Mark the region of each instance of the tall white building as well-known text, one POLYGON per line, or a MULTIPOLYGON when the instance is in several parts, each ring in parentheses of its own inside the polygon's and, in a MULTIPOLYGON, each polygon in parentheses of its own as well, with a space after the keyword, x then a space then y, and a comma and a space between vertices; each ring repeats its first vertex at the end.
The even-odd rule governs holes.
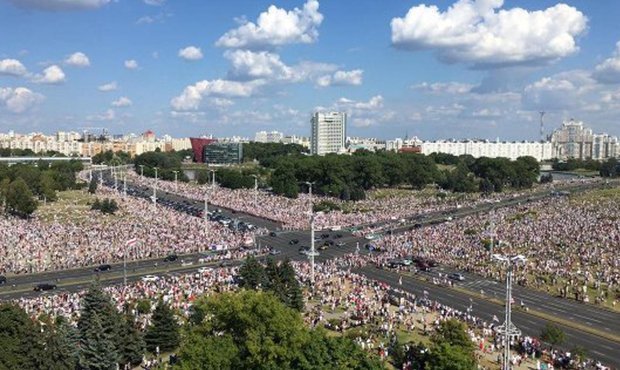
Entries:
POLYGON ((345 151, 346 126, 347 116, 345 112, 317 112, 313 114, 311 121, 311 154, 318 155, 322 155, 330 153, 341 153, 345 151))
POLYGON ((548 142, 529 142, 525 141, 519 142, 469 140, 458 141, 454 140, 439 140, 437 141, 425 141, 420 144, 422 154, 441 153, 451 154, 456 156, 465 155, 470 155, 475 158, 482 157, 488 157, 492 158, 501 157, 507 158, 514 160, 522 156, 530 156, 535 158, 539 161, 553 159, 552 143, 548 142))

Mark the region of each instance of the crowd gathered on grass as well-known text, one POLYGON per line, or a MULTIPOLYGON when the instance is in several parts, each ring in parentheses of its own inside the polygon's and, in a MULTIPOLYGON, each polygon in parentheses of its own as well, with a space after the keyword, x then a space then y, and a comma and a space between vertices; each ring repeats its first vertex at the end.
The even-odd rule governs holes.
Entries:
POLYGON ((244 253, 236 250, 252 241, 252 234, 234 231, 219 223, 209 221, 205 227, 205 220, 163 207, 155 208, 145 200, 123 196, 105 187, 101 187, 90 201, 95 202, 96 197, 105 198, 118 204, 119 210, 114 214, 104 214, 86 205, 81 207, 69 204, 61 206, 69 208, 63 217, 57 217, 47 220, 35 216, 29 219, 24 219, 7 215, 0 217, 0 245, 6 246, 0 250, 0 274, 15 274, 48 271, 119 262, 126 256, 127 261, 163 257, 169 254, 182 254, 213 250, 229 250, 229 254, 244 253), (127 248, 127 242, 133 238, 137 241, 127 248))

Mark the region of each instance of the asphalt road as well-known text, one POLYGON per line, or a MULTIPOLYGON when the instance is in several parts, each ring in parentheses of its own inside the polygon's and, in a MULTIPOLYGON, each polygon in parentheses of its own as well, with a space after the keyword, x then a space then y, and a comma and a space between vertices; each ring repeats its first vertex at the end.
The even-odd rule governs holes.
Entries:
MULTIPOLYGON (((403 284, 399 285, 399 274, 369 266, 352 272, 359 273, 376 280, 385 282, 398 289, 402 289, 422 297, 424 290, 429 292, 428 298, 465 312, 471 304, 473 314, 491 323, 494 315, 503 321, 504 311, 503 305, 496 304, 486 300, 474 298, 470 300, 471 296, 451 289, 445 288, 407 276, 402 277, 403 284)), ((577 345, 587 349, 590 356, 616 368, 620 366, 620 344, 615 342, 568 327, 559 325, 567 337, 566 346, 569 350, 577 345)), ((514 309, 512 315, 513 322, 525 335, 538 336, 548 321, 514 309)))

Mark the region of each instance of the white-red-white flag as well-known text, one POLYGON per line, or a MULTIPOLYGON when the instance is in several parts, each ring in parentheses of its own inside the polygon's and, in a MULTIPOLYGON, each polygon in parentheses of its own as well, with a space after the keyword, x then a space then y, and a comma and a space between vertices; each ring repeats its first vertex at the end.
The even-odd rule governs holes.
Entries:
POLYGON ((133 238, 128 240, 127 239, 126 246, 130 247, 134 246, 137 242, 138 240, 137 238, 133 238))

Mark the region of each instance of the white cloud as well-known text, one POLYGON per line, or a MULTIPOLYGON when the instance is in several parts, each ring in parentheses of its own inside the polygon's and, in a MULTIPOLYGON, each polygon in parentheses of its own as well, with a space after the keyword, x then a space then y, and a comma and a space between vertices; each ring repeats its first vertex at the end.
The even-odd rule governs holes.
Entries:
POLYGON ((0 75, 20 76, 24 76, 28 73, 26 68, 19 60, 13 59, 4 59, 0 61, 0 75))
POLYGON ((579 50, 575 39, 587 29, 587 17, 575 8, 561 3, 544 10, 530 11, 521 8, 501 9, 504 0, 459 0, 444 12, 440 11, 437 6, 418 5, 411 8, 404 17, 391 19, 392 44, 399 48, 411 50, 431 49, 436 51, 440 59, 449 62, 460 62, 471 63, 478 67, 492 67, 523 64, 544 64, 571 55, 579 50))
POLYGON ((43 95, 34 92, 24 87, 11 88, 9 87, 4 88, 0 87, 0 106, 4 106, 9 111, 13 113, 21 113, 28 110, 44 99, 43 95))
POLYGON ((336 106, 341 109, 346 109, 369 110, 374 110, 378 109, 383 108, 384 99, 381 95, 377 95, 372 97, 366 102, 361 101, 356 101, 345 98, 341 98, 337 101, 336 106))
POLYGON ((166 1, 167 0, 143 0, 145 4, 153 6, 159 6, 163 5, 166 1))
POLYGON ((348 71, 344 71, 340 70, 335 72, 333 75, 325 75, 320 77, 316 80, 316 84, 321 87, 325 87, 337 85, 352 85, 357 86, 362 84, 363 76, 363 70, 359 69, 348 71))
POLYGON ((75 52, 66 58, 64 62, 67 65, 78 67, 85 67, 90 66, 90 61, 87 55, 81 52, 75 52))
POLYGON ((98 88, 97 89, 102 92, 108 92, 116 90, 118 87, 117 82, 115 81, 114 81, 98 86, 98 88))
POLYGON ((178 55, 180 57, 188 61, 194 61, 199 60, 203 58, 203 55, 201 49, 197 47, 193 46, 189 46, 179 50, 178 55))
POLYGON ((190 85, 185 88, 181 95, 174 97, 171 101, 172 108, 177 111, 190 110, 197 110, 204 96, 235 97, 249 97, 255 92, 258 87, 264 84, 264 80, 255 80, 247 82, 242 82, 218 79, 213 81, 206 80, 200 81, 193 85, 190 85))
POLYGON ((249 80, 262 79, 266 82, 272 82, 295 83, 313 79, 317 76, 336 69, 336 65, 306 61, 290 66, 281 61, 280 56, 277 54, 264 51, 257 52, 246 50, 235 50, 233 51, 227 51, 224 55, 231 63, 231 68, 228 74, 229 79, 246 81, 249 80))
POLYGON ((226 108, 231 106, 235 104, 232 100, 223 98, 211 98, 209 101, 210 105, 220 108, 226 108))
POLYGON ((431 83, 423 82, 423 83, 412 86, 413 89, 419 91, 428 92, 432 94, 465 94, 471 92, 474 85, 470 84, 457 82, 437 83, 431 83))
POLYGON ((256 23, 241 20, 242 24, 238 28, 228 31, 216 42, 216 46, 231 48, 267 48, 289 44, 304 43, 314 43, 318 37, 318 29, 323 19, 323 15, 318 12, 319 4, 318 0, 307 0, 302 9, 296 8, 289 11, 272 5, 264 12, 259 15, 256 23))
POLYGON ((577 70, 573 71, 563 72, 549 77, 545 77, 526 86, 523 91, 522 98, 523 108, 533 110, 571 110, 576 111, 588 104, 592 104, 595 94, 592 94, 600 88, 587 71, 577 70))
POLYGON ((131 100, 128 98, 123 96, 116 100, 111 103, 112 106, 117 107, 128 107, 132 105, 133 104, 131 100))
POLYGON ((99 8, 111 2, 111 0, 7 0, 10 2, 19 7, 39 10, 50 11, 73 10, 87 10, 99 8))
POLYGON ((134 70, 139 68, 138 62, 136 60, 130 59, 132 60, 125 60, 124 63, 124 67, 127 69, 134 70))
POLYGON ((159 23, 163 23, 167 20, 165 19, 172 17, 172 13, 166 12, 167 11, 162 11, 157 14, 153 15, 149 15, 140 17, 136 22, 137 25, 148 24, 159 23))
POLYGON ((616 45, 616 50, 612 57, 607 59, 600 64, 596 66, 593 75, 595 79, 602 83, 620 83, 620 41, 616 45))
POLYGON ((116 119, 117 117, 116 112, 112 109, 107 109, 106 111, 100 114, 86 116, 86 120, 91 121, 112 121, 116 119))
POLYGON ((42 74, 38 74, 33 77, 33 81, 37 83, 50 84, 60 84, 66 81, 66 77, 63 71, 58 65, 53 65, 48 67, 43 70, 42 74))

